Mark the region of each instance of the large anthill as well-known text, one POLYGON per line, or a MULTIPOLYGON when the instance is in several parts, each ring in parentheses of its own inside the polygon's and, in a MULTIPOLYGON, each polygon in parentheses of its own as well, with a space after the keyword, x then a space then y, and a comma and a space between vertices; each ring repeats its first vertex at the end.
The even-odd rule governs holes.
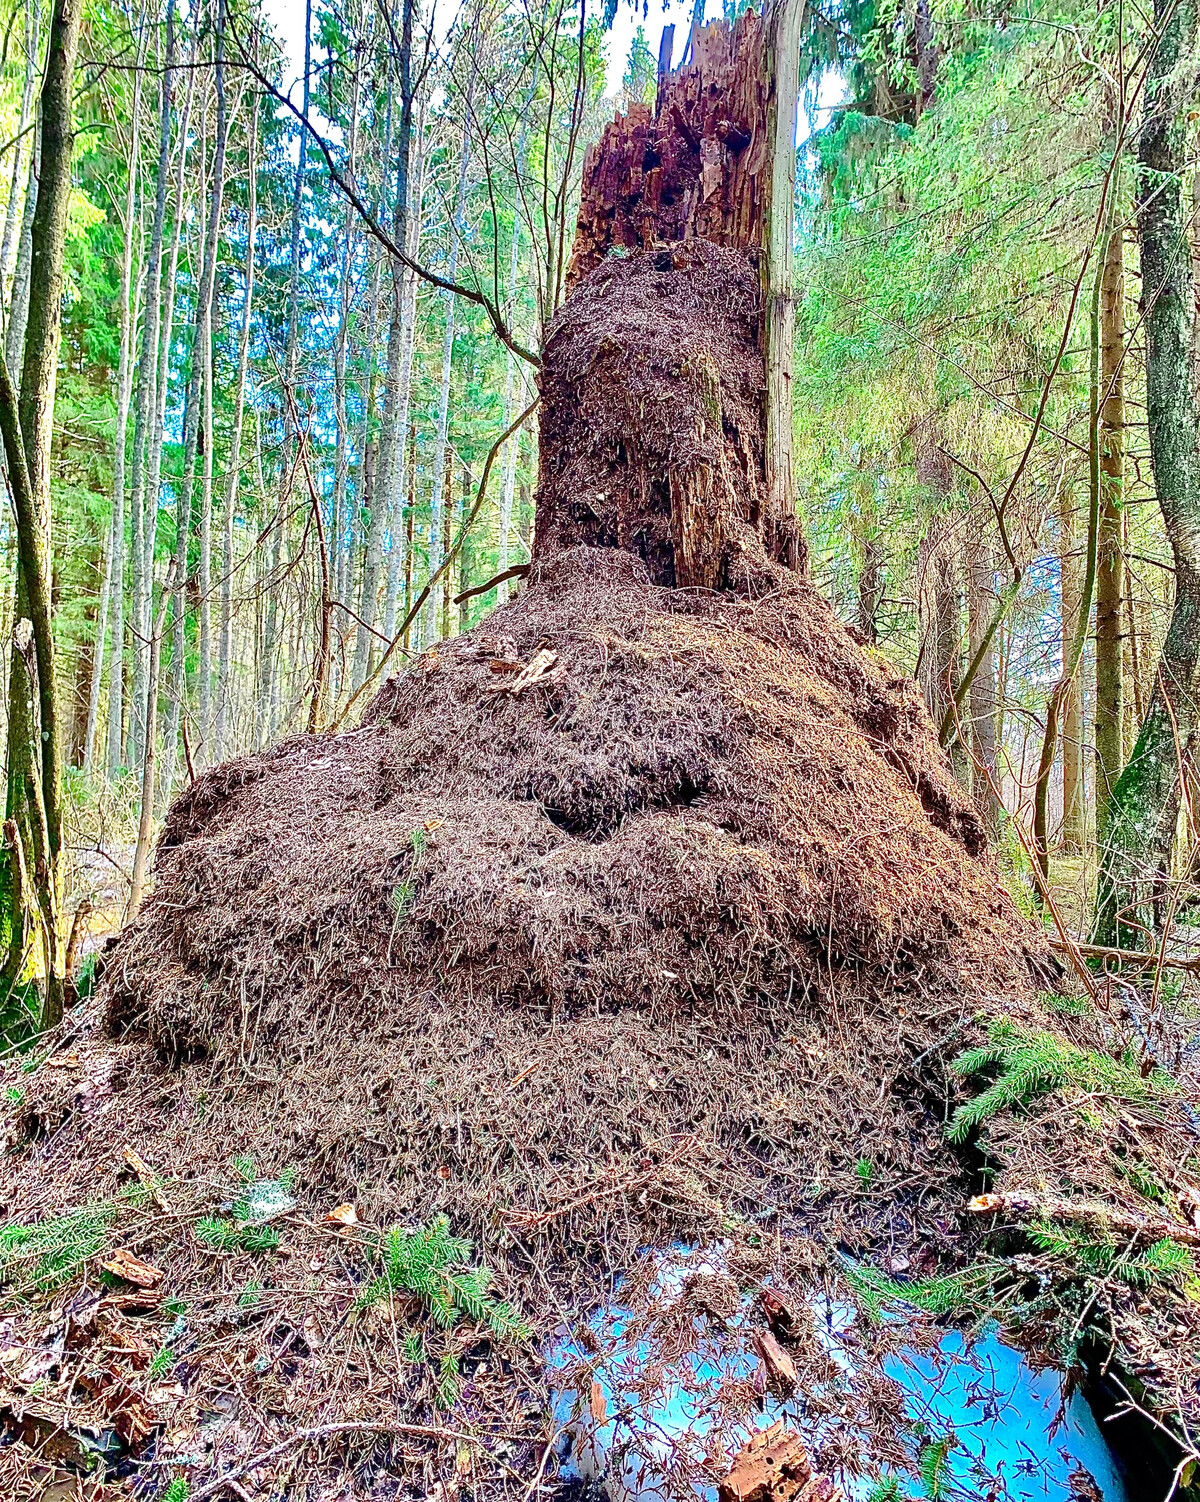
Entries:
MULTIPOLYGON (((963 1091, 944 1064, 1001 1018, 1023 1029, 1054 1028, 1038 997, 1053 975, 1043 930, 1013 910, 973 806, 954 779, 914 684, 853 637, 799 570, 794 519, 770 508, 764 452, 764 307, 758 250, 744 234, 704 232, 712 171, 743 173, 725 220, 754 196, 757 117, 736 92, 683 71, 663 112, 612 126, 671 219, 645 221, 604 144, 589 162, 573 291, 545 338, 536 550, 526 589, 471 633, 433 646, 382 688, 357 730, 290 741, 203 774, 171 808, 157 855, 154 893, 103 961, 101 1026, 60 1045, 69 1062, 21 1081, 6 1216, 38 1219, 122 1194, 130 1145, 166 1182, 164 1202, 109 1230, 158 1267, 203 1339, 165 1418, 176 1455, 210 1422, 215 1467, 296 1426, 353 1422, 351 1464, 393 1467, 427 1493, 457 1452, 402 1423, 482 1434, 508 1448, 475 1489, 523 1489, 545 1461, 544 1394, 535 1341, 489 1354, 483 1334, 437 1337, 467 1405, 448 1419, 427 1408, 426 1366, 401 1359, 404 1332, 357 1308, 377 1258, 372 1230, 450 1219, 538 1335, 578 1320, 647 1246, 729 1239, 748 1276, 800 1283, 835 1271, 843 1254, 927 1273, 964 1267, 979 1247, 964 1210, 981 1162, 946 1139, 946 1117, 963 1091), (220 1215, 235 1154, 252 1157, 259 1173, 294 1172, 299 1211, 282 1228, 291 1256, 257 1261, 239 1242, 219 1255, 190 1231, 198 1215, 220 1215), (211 1430, 218 1392, 239 1392, 236 1419, 211 1430), (321 1218, 343 1201, 356 1205, 357 1230, 321 1218)), ((1035 1114, 1014 1126, 1005 1151, 1047 1193, 1138 1202, 1105 1153, 1051 1112, 1043 1128, 1035 1114)), ((842 1437, 868 1471, 889 1450, 892 1410, 861 1396, 842 1437)), ((1180 1125, 1165 1114, 1138 1122, 1142 1143, 1174 1144, 1180 1125)), ((142 1393, 142 1368, 106 1357, 142 1393)))

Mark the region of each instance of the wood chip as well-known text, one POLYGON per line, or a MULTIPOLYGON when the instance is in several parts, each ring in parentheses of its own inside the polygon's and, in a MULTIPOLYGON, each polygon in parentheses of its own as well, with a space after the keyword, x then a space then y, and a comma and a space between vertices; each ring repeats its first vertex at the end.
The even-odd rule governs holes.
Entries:
POLYGON ((782 1420, 752 1437, 736 1456, 731 1469, 718 1486, 718 1502, 835 1502, 841 1495, 840 1491, 827 1477, 815 1476, 806 1448, 798 1435, 786 1429, 782 1420))
POLYGON ((768 1286, 763 1286, 760 1297, 760 1302, 771 1330, 778 1338, 791 1339, 797 1335, 797 1322, 793 1311, 780 1294, 768 1286))
POLYGON ((144 1261, 127 1249, 123 1248, 115 1251, 111 1257, 102 1263, 103 1268, 123 1280, 143 1289, 155 1288, 162 1280, 164 1275, 161 1270, 144 1261))
POLYGON ((144 1160, 128 1143, 122 1149, 122 1160, 135 1174, 141 1184, 146 1188, 160 1208, 166 1213, 170 1213, 170 1206, 161 1189, 158 1177, 154 1175, 144 1160))
POLYGON ((555 674, 553 670, 558 662, 558 654, 548 648, 541 648, 530 660, 507 688, 507 692, 517 697, 526 687, 553 676, 557 679, 562 676, 562 671, 555 674))
POLYGON ((755 1347, 764 1366, 768 1388, 781 1398, 786 1399, 795 1391, 798 1381, 797 1371, 792 1360, 769 1331, 756 1331, 753 1338, 755 1347))
POLYGON ((337 1206, 323 1217, 323 1223, 350 1226, 358 1224, 358 1219, 355 1204, 348 1202, 337 1206))

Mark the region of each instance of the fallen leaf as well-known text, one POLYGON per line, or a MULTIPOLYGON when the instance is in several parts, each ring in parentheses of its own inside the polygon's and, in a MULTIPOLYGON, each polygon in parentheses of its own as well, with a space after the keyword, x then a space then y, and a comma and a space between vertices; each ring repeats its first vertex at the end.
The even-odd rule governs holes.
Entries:
POLYGON ((153 1174, 141 1156, 130 1145, 125 1145, 122 1151, 122 1160, 135 1174, 142 1186, 148 1190, 154 1200, 165 1213, 170 1213, 170 1206, 161 1190, 157 1176, 153 1174))
POLYGON ((122 1248, 115 1251, 110 1259, 102 1263, 103 1268, 123 1280, 143 1289, 153 1288, 161 1282, 164 1275, 162 1271, 144 1261, 127 1249, 122 1248))
POLYGON ((323 1222, 333 1224, 348 1226, 358 1224, 358 1219, 355 1206, 351 1201, 337 1206, 323 1217, 323 1222))

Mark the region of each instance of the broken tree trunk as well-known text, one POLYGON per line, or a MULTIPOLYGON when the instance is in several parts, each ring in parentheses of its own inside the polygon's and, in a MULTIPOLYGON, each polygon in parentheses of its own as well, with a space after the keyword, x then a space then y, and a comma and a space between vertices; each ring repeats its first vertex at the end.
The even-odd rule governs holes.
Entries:
POLYGON ((638 104, 609 124, 586 160, 577 230, 568 278, 570 296, 548 334, 541 383, 541 457, 535 549, 545 554, 580 542, 628 548, 641 554, 656 582, 678 587, 743 587, 751 533, 775 562, 797 570, 805 561, 791 481, 792 212, 802 0, 781 0, 764 12, 695 29, 691 63, 674 72, 661 68, 655 108, 638 104))

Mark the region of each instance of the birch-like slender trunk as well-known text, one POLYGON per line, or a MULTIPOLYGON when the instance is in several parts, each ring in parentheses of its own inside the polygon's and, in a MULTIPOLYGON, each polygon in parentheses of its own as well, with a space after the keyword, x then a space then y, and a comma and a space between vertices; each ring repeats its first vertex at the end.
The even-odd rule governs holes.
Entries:
MULTIPOLYGON (((277 516, 271 539, 272 564, 269 580, 264 634, 259 721, 260 744, 268 743, 274 737, 278 723, 280 696, 280 677, 278 660, 278 611, 277 586, 295 437, 289 417, 287 393, 294 393, 298 353, 298 321, 300 268, 302 251, 302 212, 308 140, 307 130, 301 128, 292 204, 289 286, 285 346, 284 392, 280 403, 284 432, 284 442, 281 449, 277 516)), ((305 58, 303 88, 303 117, 307 121, 310 99, 312 0, 306 0, 305 19, 305 58)))
MULTIPOLYGON (((441 564, 444 511, 443 490, 448 463, 448 427, 455 319, 454 294, 443 293, 445 302, 445 319, 431 506, 429 577, 433 576, 441 564)), ((450 228, 451 240, 447 279, 452 282, 456 280, 460 240, 465 231, 465 204, 470 154, 470 136, 469 125, 472 89, 468 88, 468 99, 454 217, 450 228)), ((427 609, 430 640, 436 637, 442 617, 443 584, 438 582, 431 591, 427 609)))
POLYGON ((1100 507, 1098 523, 1095 646, 1095 765, 1096 843, 1101 848, 1107 838, 1109 801, 1123 765, 1124 692, 1122 607, 1124 574, 1122 543, 1124 448, 1124 235, 1120 231, 1109 237, 1101 294, 1101 320, 1100 507))
MULTIPOLYGON (((384 408, 364 560, 354 670, 354 687, 358 688, 368 675, 375 656, 375 628, 379 618, 379 586, 384 537, 397 461, 397 448, 403 441, 403 429, 398 432, 405 302, 407 273, 402 264, 392 261, 392 312, 388 338, 384 408)), ((408 206, 412 119, 411 49, 414 0, 404 0, 399 68, 401 96, 401 115, 396 161, 396 181, 392 234, 395 243, 404 248, 408 241, 408 206)))
POLYGON ((257 155, 259 100, 256 94, 252 97, 248 147, 248 183, 247 242, 244 296, 239 334, 238 361, 224 505, 224 518, 215 754, 219 761, 230 754, 232 717, 233 601, 235 557, 235 525, 240 475, 240 459, 256 266, 257 208, 257 155))
MULTIPOLYGON (((1063 854, 1076 855, 1082 852, 1084 837, 1084 800, 1081 685, 1077 676, 1063 696, 1061 742, 1063 793, 1061 842, 1063 854)), ((1062 649, 1065 659, 1069 651, 1069 644, 1076 630, 1081 601, 1075 497, 1069 484, 1060 488, 1060 596, 1062 649)))
POLYGON ((200 742, 197 749, 205 761, 211 760, 213 728, 212 696, 212 618, 210 594, 212 582, 212 507, 213 485, 213 350, 216 331, 215 313, 211 309, 205 332, 206 346, 202 386, 203 392, 202 422, 203 438, 198 578, 199 598, 199 661, 198 665, 200 742))
MULTIPOLYGON (((186 590, 195 463, 206 384, 210 377, 215 272, 223 198, 227 126, 224 57, 224 0, 219 0, 215 61, 216 120, 209 210, 198 290, 188 391, 183 479, 177 502, 176 566, 179 585, 174 595, 170 705, 165 747, 172 771, 186 694, 186 590)), ((211 521, 211 454, 204 454, 204 472, 211 521)))
MULTIPOLYGON (((509 566, 509 541, 511 532, 516 470, 520 441, 519 431, 509 442, 504 457, 498 527, 497 573, 504 574, 509 566)), ((513 226, 510 253, 506 321, 510 329, 514 328, 520 243, 520 202, 514 195, 513 226)), ((509 347, 506 351, 505 429, 511 424, 516 407, 516 357, 509 347)), ((527 153, 527 124, 536 84, 536 70, 522 118, 517 155, 517 181, 518 186, 525 176, 527 153)), ((510 598, 512 580, 503 580, 499 587, 498 602, 503 603, 510 598)), ((521 397, 524 393, 524 380, 522 372, 521 397)), ((696 0, 702 9, 704 0, 696 0)))
MULTIPOLYGON (((351 308, 351 276, 356 238, 355 229, 357 217, 354 207, 347 202, 340 260, 340 295, 339 318, 334 361, 335 437, 334 490, 329 543, 330 564, 335 598, 343 601, 341 559, 345 548, 349 439, 347 412, 347 350, 351 308)), ((360 58, 356 49, 347 147, 349 178, 355 180, 357 166, 358 117, 361 86, 360 58)))
POLYGON ((33 92, 39 74, 38 59, 40 40, 40 4, 36 0, 25 9, 24 38, 26 61, 18 129, 20 138, 15 146, 0 254, 0 330, 4 326, 3 319, 8 303, 13 254, 16 247, 18 208, 21 202, 21 184, 28 152, 33 151, 30 127, 33 116, 33 92))
MULTIPOLYGON (((408 430, 415 341, 417 277, 410 270, 404 270, 403 332, 396 432, 388 506, 391 534, 385 614, 384 634, 390 642, 395 632, 397 602, 405 559, 404 497, 407 488, 406 467, 408 456, 406 437, 408 430)), ((409 205, 407 254, 415 261, 419 261, 427 155, 425 139, 429 98, 427 94, 422 103, 417 130, 417 155, 414 190, 409 205)))
POLYGON ((132 384, 131 352, 137 311, 132 305, 134 232, 139 171, 141 95, 146 45, 144 36, 139 42, 134 84, 129 160, 125 202, 119 314, 119 352, 117 378, 112 505, 106 561, 106 576, 101 582, 84 749, 84 771, 90 774, 93 766, 94 748, 104 664, 104 646, 108 614, 112 615, 116 642, 117 692, 109 697, 118 718, 118 733, 123 708, 121 692, 122 665, 120 647, 123 631, 123 616, 120 598, 123 594, 124 518, 126 441, 132 384))
MULTIPOLYGON (((154 426, 158 410, 157 394, 160 326, 164 297, 173 307, 175 260, 164 288, 162 273, 162 254, 170 155, 175 60, 175 0, 169 0, 167 15, 167 55, 160 101, 160 130, 154 213, 144 281, 144 315, 138 367, 130 490, 131 536, 130 540, 132 651, 133 666, 128 735, 128 765, 139 766, 143 761, 148 674, 151 603, 158 492, 158 460, 161 449, 161 424, 154 426)), ((118 628, 117 613, 124 608, 123 591, 119 602, 114 594, 114 640, 110 660, 110 709, 107 759, 110 777, 115 776, 122 762, 121 705, 113 701, 113 684, 123 696, 124 656, 124 620, 118 628)), ((195 73, 191 69, 180 135, 177 191, 181 189, 195 73)), ((181 203, 177 197, 176 260, 181 203)))
POLYGON ((29 308, 33 225, 36 211, 41 145, 40 121, 35 129, 29 164, 22 221, 5 335, 5 355, 10 371, 20 370, 29 308))

